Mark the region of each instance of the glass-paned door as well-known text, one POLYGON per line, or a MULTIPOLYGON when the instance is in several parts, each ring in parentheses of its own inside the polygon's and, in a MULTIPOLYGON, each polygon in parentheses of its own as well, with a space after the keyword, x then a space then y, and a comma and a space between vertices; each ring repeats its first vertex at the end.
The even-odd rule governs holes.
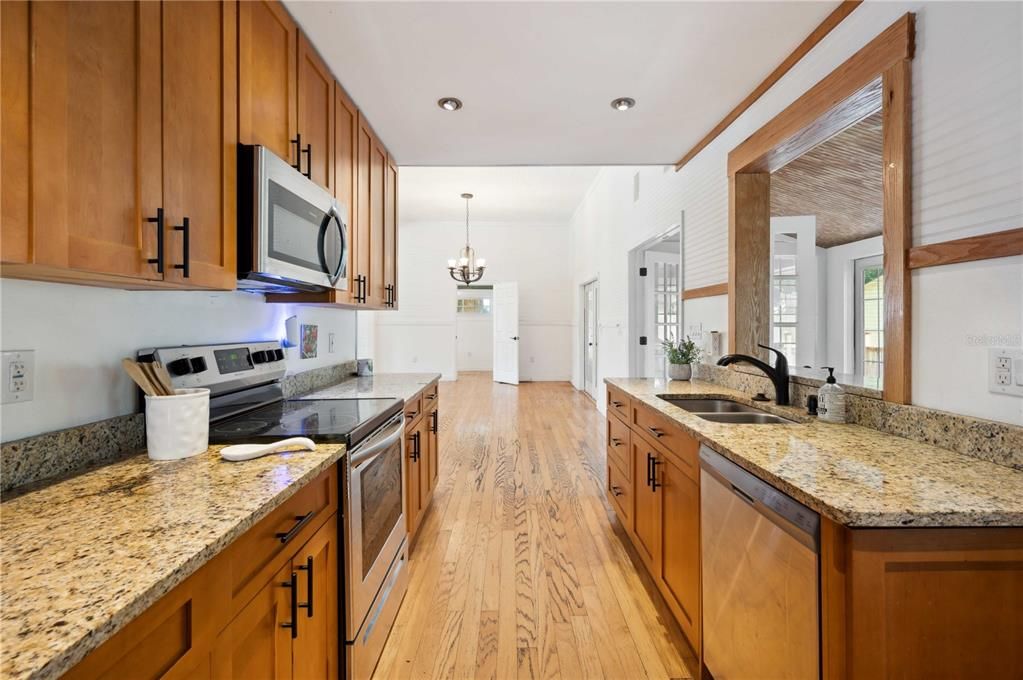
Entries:
POLYGON ((856 318, 856 363, 858 372, 862 374, 867 384, 879 384, 883 376, 884 356, 884 276, 882 255, 857 260, 855 270, 856 318))
POLYGON ((771 326, 771 345, 781 351, 786 357, 790 364, 796 364, 796 359, 798 328, 798 276, 796 239, 794 234, 776 234, 772 249, 771 296, 772 303, 771 326))
POLYGON ((666 359, 662 344, 666 339, 679 340, 681 331, 681 286, 680 275, 681 269, 678 257, 666 253, 648 252, 645 257, 647 268, 646 305, 648 346, 647 355, 647 377, 663 377, 666 373, 666 359))

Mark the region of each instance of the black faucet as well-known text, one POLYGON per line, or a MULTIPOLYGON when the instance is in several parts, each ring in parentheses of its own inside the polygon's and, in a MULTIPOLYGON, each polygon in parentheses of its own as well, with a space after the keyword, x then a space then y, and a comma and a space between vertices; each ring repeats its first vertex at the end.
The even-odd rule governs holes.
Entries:
POLYGON ((733 363, 747 363, 759 369, 770 378, 774 386, 776 405, 789 405, 789 377, 787 360, 783 353, 776 349, 758 343, 758 347, 774 352, 777 356, 774 368, 756 357, 740 354, 730 354, 722 356, 716 363, 721 366, 726 366, 733 363))

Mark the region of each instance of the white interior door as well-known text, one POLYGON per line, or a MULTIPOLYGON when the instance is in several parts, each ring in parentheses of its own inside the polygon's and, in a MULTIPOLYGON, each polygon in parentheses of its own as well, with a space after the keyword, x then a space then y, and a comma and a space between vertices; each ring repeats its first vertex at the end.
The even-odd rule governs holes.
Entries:
POLYGON ((584 325, 583 347, 584 367, 584 388, 594 399, 598 399, 597 390, 597 367, 598 333, 597 305, 598 289, 598 283, 595 281, 585 284, 583 291, 584 303, 583 307, 584 325))
POLYGON ((519 381, 519 303, 517 282, 494 283, 493 293, 494 346, 493 359, 493 381, 517 385, 519 381))

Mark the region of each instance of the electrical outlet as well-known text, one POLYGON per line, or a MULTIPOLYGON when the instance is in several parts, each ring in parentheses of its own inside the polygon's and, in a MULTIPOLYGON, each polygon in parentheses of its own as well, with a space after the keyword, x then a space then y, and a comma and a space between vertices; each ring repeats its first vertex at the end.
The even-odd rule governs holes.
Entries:
POLYGON ((988 376, 989 392, 1023 397, 1023 349, 992 349, 988 350, 988 376))
POLYGON ((336 352, 335 343, 336 334, 332 332, 328 334, 328 353, 332 354, 336 352))
POLYGON ((32 400, 34 395, 34 351, 30 350, 6 351, 2 353, 2 403, 28 402, 32 400))

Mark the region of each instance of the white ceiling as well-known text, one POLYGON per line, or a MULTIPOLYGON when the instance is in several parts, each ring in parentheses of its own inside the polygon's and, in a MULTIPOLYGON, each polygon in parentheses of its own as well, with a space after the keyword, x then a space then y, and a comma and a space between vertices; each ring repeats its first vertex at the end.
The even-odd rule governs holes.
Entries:
POLYGON ((471 223, 484 222, 509 222, 535 224, 567 224, 600 169, 595 167, 402 167, 400 171, 399 214, 401 223, 465 221, 465 201, 459 197, 465 192, 475 194, 469 205, 471 223))
POLYGON ((667 164, 675 162, 758 84, 834 9, 838 2, 353 2, 285 0, 288 8, 401 165, 518 165, 667 164), (436 106, 438 97, 461 97, 465 108, 449 114, 436 106), (610 100, 622 96, 635 97, 638 106, 626 113, 611 109, 610 100))

